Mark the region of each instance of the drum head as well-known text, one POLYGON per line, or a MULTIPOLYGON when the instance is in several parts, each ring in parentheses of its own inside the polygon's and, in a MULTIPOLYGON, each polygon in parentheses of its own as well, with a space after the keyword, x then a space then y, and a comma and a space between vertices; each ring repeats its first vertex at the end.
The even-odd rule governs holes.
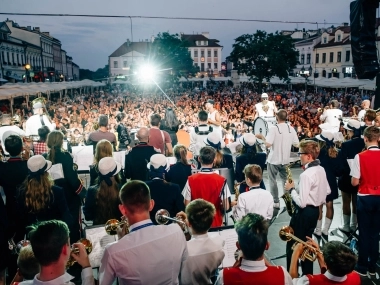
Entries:
MULTIPOLYGON (((255 135, 260 134, 261 134, 265 137, 267 136, 268 132, 268 125, 266 121, 263 118, 259 117, 255 119, 253 126, 253 132, 255 135)), ((262 142, 263 141, 258 139, 258 140, 261 144, 262 142)))

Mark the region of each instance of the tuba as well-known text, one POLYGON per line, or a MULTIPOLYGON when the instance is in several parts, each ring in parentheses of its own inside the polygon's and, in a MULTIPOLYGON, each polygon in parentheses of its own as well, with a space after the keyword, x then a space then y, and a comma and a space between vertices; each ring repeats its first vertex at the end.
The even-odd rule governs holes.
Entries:
MULTIPOLYGON (((88 254, 90 254, 92 251, 92 244, 90 240, 83 238, 79 240, 78 243, 82 243, 84 246, 87 253, 88 254)), ((70 257, 66 264, 66 268, 68 268, 72 266, 76 261, 71 255, 70 257)), ((77 248, 72 248, 71 253, 77 254, 79 253, 79 249, 77 248)))
POLYGON ((167 224, 170 221, 172 221, 178 224, 181 228, 184 233, 185 237, 187 241, 191 239, 191 236, 187 225, 183 219, 181 218, 171 218, 169 213, 168 211, 164 209, 161 209, 157 211, 155 215, 155 219, 158 224, 163 225, 167 224))
MULTIPOLYGON (((280 197, 285 200, 284 201, 286 206, 287 211, 290 217, 291 216, 292 216, 295 210, 295 208, 292 201, 292 198, 289 192, 288 191, 284 191, 286 192, 280 197)), ((291 167, 294 163, 286 166, 287 180, 290 184, 291 183, 293 182, 292 173, 290 169, 291 167)))
POLYGON ((115 219, 111 219, 106 222, 105 227, 105 231, 106 231, 108 235, 116 235, 119 228, 121 229, 121 236, 123 236, 129 233, 129 224, 127 218, 123 216, 120 222, 119 221, 115 219))
POLYGON ((294 246, 293 244, 292 249, 299 243, 303 244, 305 247, 303 252, 300 257, 300 258, 303 262, 306 259, 312 262, 316 261, 317 255, 318 254, 324 254, 319 249, 315 248, 306 242, 303 241, 294 235, 294 230, 289 226, 284 226, 280 229, 279 236, 282 240, 287 242, 291 240, 295 241, 294 246))

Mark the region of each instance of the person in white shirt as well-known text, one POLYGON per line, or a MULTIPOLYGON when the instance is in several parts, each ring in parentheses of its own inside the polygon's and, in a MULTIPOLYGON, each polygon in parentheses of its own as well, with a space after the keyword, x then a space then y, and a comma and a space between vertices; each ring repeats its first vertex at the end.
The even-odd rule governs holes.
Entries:
MULTIPOLYGON (((298 191, 296 191, 294 181, 285 183, 285 190, 290 192, 295 209, 290 221, 290 226, 294 231, 294 235, 300 239, 306 242, 308 237, 311 237, 316 227, 319 214, 319 206, 324 204, 326 201, 326 196, 331 193, 331 190, 327 180, 326 173, 324 169, 317 158, 320 152, 319 146, 317 142, 310 140, 302 140, 299 146, 299 152, 301 163, 305 170, 299 177, 298 191)), ((306 260, 301 263, 303 276, 304 275, 313 273, 313 262, 306 260)), ((290 266, 292 253, 292 247, 295 241, 293 240, 287 242, 286 246, 287 262, 288 270, 290 266)))
POLYGON ((215 275, 217 269, 222 262, 225 255, 223 249, 225 242, 220 235, 215 235, 213 236, 207 233, 211 226, 215 213, 215 209, 214 205, 202 199, 196 199, 189 203, 186 208, 186 214, 182 212, 176 215, 183 220, 187 220, 189 229, 193 237, 187 243, 188 257, 182 265, 180 277, 180 284, 184 285, 201 284, 214 284, 210 281, 215 275))
POLYGON ((46 126, 52 131, 54 130, 56 126, 54 122, 53 124, 48 117, 44 113, 44 108, 45 106, 40 102, 36 102, 33 106, 34 115, 29 118, 26 122, 26 126, 25 130, 26 136, 32 136, 39 138, 38 133, 38 129, 42 127, 42 126, 46 126))
POLYGON ((11 135, 18 135, 23 137, 25 136, 25 132, 20 128, 17 126, 11 125, 11 118, 12 117, 3 115, 1 119, 2 125, 0 128, 0 137, 1 145, 5 155, 6 155, 10 154, 6 151, 4 143, 6 138, 10 136, 11 135))
POLYGON ((256 104, 255 107, 256 109, 255 118, 260 117, 274 117, 277 112, 277 108, 274 101, 269 101, 268 98, 268 94, 263 92, 261 96, 262 102, 256 104))
POLYGON ((270 192, 261 188, 260 184, 262 180, 262 170, 260 166, 255 164, 249 164, 244 167, 245 182, 249 188, 249 192, 240 193, 238 197, 237 202, 232 200, 231 205, 233 205, 233 216, 236 221, 241 220, 246 214, 251 213, 255 213, 260 215, 264 217, 265 219, 270 220, 273 215, 273 197, 270 192))
POLYGON ((205 107, 208 113, 208 124, 213 127, 213 131, 219 134, 222 140, 222 130, 220 113, 214 108, 214 104, 215 104, 214 100, 208 99, 205 105, 205 107))
POLYGON ((361 107, 362 109, 357 116, 357 119, 361 122, 365 121, 363 120, 365 116, 366 112, 366 110, 370 108, 371 103, 370 100, 363 100, 361 104, 361 107))
POLYGON ((270 148, 270 152, 267 159, 267 164, 268 176, 270 191, 274 199, 274 207, 279 209, 280 207, 278 189, 276 180, 277 174, 279 174, 284 186, 287 174, 286 171, 286 167, 290 161, 291 146, 298 147, 299 141, 297 134, 294 128, 290 126, 286 123, 287 113, 285 109, 280 109, 276 115, 278 125, 270 127, 266 138, 261 134, 257 134, 256 138, 264 140, 266 148, 270 148))
MULTIPOLYGON (((323 284, 336 284, 343 283, 353 285, 360 285, 361 283, 360 277, 356 272, 352 272, 357 261, 357 257, 349 247, 338 241, 332 241, 326 243, 323 247, 322 253, 318 253, 316 254, 321 270, 321 274, 311 275, 305 275, 299 278, 298 271, 298 261, 306 246, 300 243, 296 245, 293 252, 291 266, 289 272, 293 279, 293 284, 296 285, 323 284)), ((312 239, 308 237, 308 243, 319 251, 319 245, 312 239)))
POLYGON ((199 152, 202 147, 205 146, 204 139, 208 137, 206 136, 213 131, 213 127, 208 125, 208 113, 202 110, 198 114, 198 126, 190 129, 190 143, 189 148, 190 152, 192 152, 194 157, 195 157, 199 156, 199 152))
POLYGON ((122 203, 119 208, 123 215, 127 218, 129 225, 129 233, 116 242, 107 245, 104 251, 99 272, 99 284, 106 285, 112 285, 118 277, 119 285, 140 284, 179 284, 179 275, 182 264, 187 258, 188 254, 185 236, 182 230, 177 224, 163 225, 154 225, 151 219, 149 212, 154 208, 154 200, 151 199, 149 187, 144 182, 137 180, 132 180, 123 186, 120 192, 120 199, 122 203))
POLYGON ((288 272, 281 266, 273 266, 264 259, 264 251, 269 249, 268 234, 269 223, 265 218, 257 214, 252 213, 248 213, 242 220, 235 224, 235 229, 238 236, 237 248, 241 251, 242 257, 238 259, 234 266, 230 268, 225 268, 220 271, 218 278, 215 284, 218 285, 240 284, 238 285, 249 284, 261 285, 264 284, 274 284, 279 285, 283 284, 288 285, 292 284, 292 280, 288 272))
POLYGON ((342 110, 336 108, 340 107, 339 106, 339 102, 336 100, 332 100, 331 103, 331 109, 325 109, 323 113, 320 117, 320 120, 325 123, 329 123, 332 127, 334 127, 332 131, 335 132, 339 132, 340 123, 341 123, 340 119, 343 117, 343 113, 342 110))
POLYGON ((84 245, 81 243, 74 243, 73 247, 78 249, 78 253, 73 253, 70 247, 69 232, 68 226, 64 222, 56 220, 47 221, 41 222, 35 226, 32 226, 32 229, 29 233, 29 237, 34 255, 41 267, 40 272, 31 280, 21 282, 20 285, 41 285, 64 284, 75 284, 69 281, 75 278, 66 272, 66 266, 70 256, 83 267, 82 274, 82 285, 95 285, 91 266, 84 245))

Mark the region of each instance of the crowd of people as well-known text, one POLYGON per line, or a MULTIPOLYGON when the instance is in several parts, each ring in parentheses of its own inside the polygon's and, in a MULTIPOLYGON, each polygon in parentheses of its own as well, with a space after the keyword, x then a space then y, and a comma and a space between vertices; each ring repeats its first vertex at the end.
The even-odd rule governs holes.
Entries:
POLYGON ((82 236, 81 215, 96 226, 123 217, 128 234, 120 236, 118 241, 106 246, 98 276, 100 284, 112 284, 117 277, 120 284, 226 284, 249 284, 254 280, 259 284, 315 284, 337 282, 360 284, 359 275, 375 274, 380 230, 376 222, 380 215, 377 188, 379 183, 375 173, 380 133, 380 113, 370 109, 370 97, 351 90, 335 92, 322 91, 317 94, 287 91, 258 94, 243 86, 239 89, 227 88, 199 91, 188 90, 178 94, 168 92, 175 105, 160 94, 131 92, 97 92, 51 101, 38 99, 31 104, 14 105, 15 116, 9 116, 9 105, 1 105, 2 125, 0 132, 2 154, 0 183, 5 199, 0 199, 1 226, 0 247, 1 255, 8 257, 0 260, 1 279, 0 284, 4 284, 4 270, 22 284, 62 284, 74 278, 65 272, 68 259, 73 258, 77 263, 67 270, 84 284, 94 284, 91 267, 84 245, 78 241, 82 236), (284 191, 287 210, 292 216, 289 226, 283 233, 288 241, 286 246, 287 268, 271 265, 264 257, 264 251, 269 248, 268 227, 274 211, 280 209, 280 187, 284 191), (224 239, 207 234, 209 229, 222 226, 230 210, 233 216, 238 237, 237 247, 240 256, 233 267, 217 272, 224 257, 224 239), (342 191, 343 224, 339 229, 348 236, 360 229, 359 259, 350 248, 339 242, 328 242, 329 230, 334 214, 333 201, 338 198, 338 189, 342 191), (81 145, 93 145, 94 161, 90 168, 89 188, 79 177, 69 149, 81 145), (296 187, 289 171, 290 155, 296 148, 304 170, 296 187), (253 120, 266 115, 275 117, 276 123, 263 134, 252 134, 253 120), (302 255, 309 249, 319 260, 322 274, 313 275, 313 262, 302 255), (163 225, 161 209, 167 210, 167 215, 181 220, 182 228, 175 224, 163 225), (231 185, 219 169, 227 169, 238 185, 234 200, 231 185), (126 149, 124 170, 113 157, 113 152, 126 149), (309 238, 313 235, 326 241, 322 255, 318 245, 309 238), (32 244, 20 249, 14 241, 23 240, 26 235, 32 244), (30 263, 20 263, 21 255, 31 248, 30 263), (263 184, 264 167, 268 170, 269 185, 263 184), (298 260, 301 256, 302 276, 298 272, 298 260), (281 177, 282 185, 277 187, 276 175, 281 177), (295 246, 293 236, 304 242, 295 246), (70 241, 76 250, 71 252, 70 241), (324 219, 322 208, 327 209, 324 219))

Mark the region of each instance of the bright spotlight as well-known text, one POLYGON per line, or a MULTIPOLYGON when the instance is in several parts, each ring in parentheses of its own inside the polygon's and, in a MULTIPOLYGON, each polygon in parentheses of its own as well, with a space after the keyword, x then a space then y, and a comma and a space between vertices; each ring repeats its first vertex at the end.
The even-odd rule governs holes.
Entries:
POLYGON ((145 65, 141 66, 137 73, 137 76, 143 81, 147 81, 154 80, 156 73, 156 69, 151 65, 145 65))

